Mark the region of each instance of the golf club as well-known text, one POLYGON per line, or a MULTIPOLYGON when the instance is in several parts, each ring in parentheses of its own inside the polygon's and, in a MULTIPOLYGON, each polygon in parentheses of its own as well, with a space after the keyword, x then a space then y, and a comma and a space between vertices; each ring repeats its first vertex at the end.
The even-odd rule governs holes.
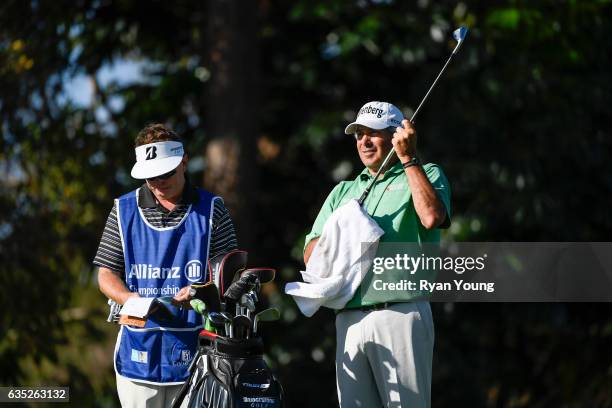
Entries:
POLYGON ((256 314, 253 320, 253 335, 257 334, 258 324, 259 321, 266 321, 266 322, 279 320, 280 316, 280 313, 278 309, 274 308, 268 308, 256 314))
POLYGON ((254 292, 248 292, 250 293, 243 294, 240 299, 240 307, 246 309, 246 312, 240 311, 242 312, 241 314, 245 315, 250 318, 250 313, 254 312, 255 310, 255 302, 252 296, 254 292))
POLYGON ((228 324, 231 325, 231 318, 224 314, 217 312, 209 312, 208 318, 212 325, 216 329, 224 329, 226 335, 229 335, 229 329, 228 324))
POLYGON ((208 319, 208 313, 206 309, 206 303, 199 299, 193 299, 191 300, 190 301, 190 305, 195 312, 201 315, 205 326, 205 329, 210 330, 214 329, 210 326, 210 323, 208 319))
POLYGON ((253 303, 253 308, 248 308, 247 306, 247 312, 246 314, 251 320, 256 309, 256 305, 259 300, 258 298, 257 291, 260 289, 257 287, 252 291, 247 294, 253 303))
POLYGON ((251 328, 252 324, 251 319, 244 315, 238 315, 233 319, 232 324, 232 328, 233 338, 240 339, 244 339, 248 338, 248 332, 251 328))
POLYGON ((206 304, 200 299, 192 299, 191 301, 190 299, 190 304, 193 310, 197 313, 204 316, 206 315, 206 304))
POLYGON ((221 312, 221 316, 222 316, 226 319, 225 328, 227 337, 228 335, 231 339, 232 338, 234 337, 232 323, 234 318, 230 313, 226 312, 221 312))
MULTIPOLYGON (((468 29, 464 27, 460 27, 453 31, 453 38, 457 41, 456 45, 448 59, 423 98, 409 121, 413 122, 427 98, 453 57, 458 51, 467 36, 468 29)), ((370 192, 370 191, 377 180, 381 172, 387 165, 395 153, 395 149, 392 149, 387 155, 377 172, 364 191, 358 202, 361 207, 370 192)))

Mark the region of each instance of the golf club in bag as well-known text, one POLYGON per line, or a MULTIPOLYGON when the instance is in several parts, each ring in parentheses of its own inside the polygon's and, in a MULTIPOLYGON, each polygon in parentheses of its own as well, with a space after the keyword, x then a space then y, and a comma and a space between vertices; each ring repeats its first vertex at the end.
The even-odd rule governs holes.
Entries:
POLYGON ((275 275, 274 268, 246 268, 247 256, 245 251, 236 250, 210 262, 212 281, 202 285, 192 285, 192 308, 201 314, 206 323, 205 329, 200 332, 198 349, 189 368, 190 375, 173 402, 172 407, 207 408, 261 407, 272 408, 283 407, 283 390, 280 383, 271 371, 263 358, 264 345, 260 334, 260 323, 278 320, 280 316, 278 309, 270 308, 255 313, 261 285, 273 280, 275 275))
MULTIPOLYGON (((463 43, 468 32, 468 29, 464 27, 458 27, 453 33, 453 38, 458 42, 444 65, 420 103, 409 121, 413 123, 416 116, 448 65, 463 43)), ((385 168, 395 153, 394 149, 391 149, 384 160, 379 169, 362 194, 358 201, 359 205, 362 206, 381 173, 385 168)))

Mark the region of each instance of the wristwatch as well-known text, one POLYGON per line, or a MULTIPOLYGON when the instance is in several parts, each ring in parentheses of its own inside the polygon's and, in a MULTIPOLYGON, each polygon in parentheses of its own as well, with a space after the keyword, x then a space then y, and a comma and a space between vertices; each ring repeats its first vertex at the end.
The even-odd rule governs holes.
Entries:
POLYGON ((416 156, 404 163, 403 164, 403 168, 405 169, 413 166, 417 166, 421 165, 421 161, 416 156))

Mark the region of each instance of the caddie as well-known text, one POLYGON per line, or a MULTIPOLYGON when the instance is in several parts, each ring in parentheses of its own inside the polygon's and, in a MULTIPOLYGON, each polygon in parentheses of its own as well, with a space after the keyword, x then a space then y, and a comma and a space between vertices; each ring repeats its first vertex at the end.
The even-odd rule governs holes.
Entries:
POLYGON ((114 356, 118 396, 123 407, 168 407, 188 375, 188 367, 196 351, 198 331, 203 327, 201 317, 188 307, 190 284, 208 280, 208 259, 228 252, 237 246, 233 223, 220 197, 191 185, 187 176, 188 157, 181 140, 173 131, 161 124, 151 124, 141 130, 135 140, 136 162, 131 171, 132 177, 146 181, 140 187, 116 199, 109 216, 93 263, 99 268, 98 279, 100 289, 108 298, 122 306, 130 297, 173 297, 176 306, 169 306, 171 316, 151 315, 142 329, 123 324, 118 335, 114 356))

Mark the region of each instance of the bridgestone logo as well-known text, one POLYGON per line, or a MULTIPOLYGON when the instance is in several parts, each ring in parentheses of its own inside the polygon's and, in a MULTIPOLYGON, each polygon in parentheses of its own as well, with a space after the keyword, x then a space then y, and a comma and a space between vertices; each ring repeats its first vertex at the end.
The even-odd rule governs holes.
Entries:
POLYGON ((157 146, 151 146, 146 148, 146 160, 148 160, 155 159, 157 156, 157 146))
POLYGON ((243 402, 250 403, 261 403, 270 404, 274 404, 278 401, 274 398, 266 397, 243 397, 243 402))
POLYGON ((269 388, 271 384, 267 383, 260 384, 246 383, 241 383, 242 386, 246 388, 264 389, 264 390, 269 388))

